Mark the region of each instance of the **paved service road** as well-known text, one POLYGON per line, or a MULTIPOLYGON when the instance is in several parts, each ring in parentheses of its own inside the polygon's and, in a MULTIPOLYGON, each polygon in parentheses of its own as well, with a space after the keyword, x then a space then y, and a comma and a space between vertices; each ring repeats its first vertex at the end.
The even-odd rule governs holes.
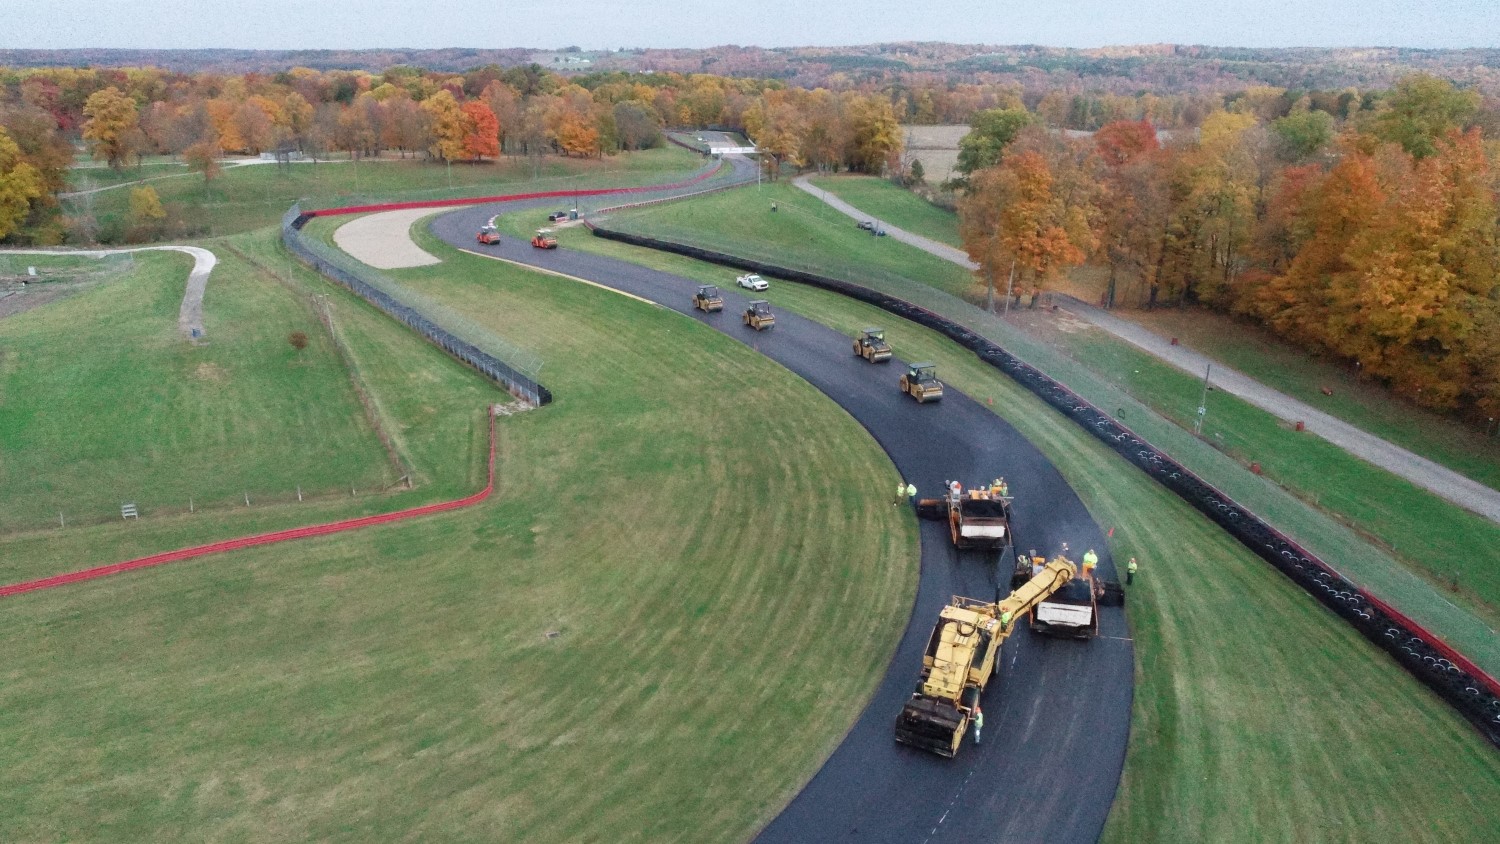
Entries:
MULTIPOLYGON (((886 675, 845 740, 790 805, 758 835, 763 842, 1096 841, 1102 830, 1123 768, 1133 689, 1133 654, 1122 609, 1103 609, 1101 637, 1085 642, 1046 639, 1023 629, 1006 644, 1001 678, 986 692, 984 744, 976 747, 967 739, 956 759, 947 760, 894 743, 893 724, 916 681, 921 654, 939 610, 953 594, 993 598, 997 572, 981 554, 953 550, 944 523, 921 523, 921 573, 914 611, 886 675)), ((1076 558, 1090 546, 1102 551, 1101 574, 1115 578, 1103 534, 1059 473, 1009 424, 981 404, 951 389, 939 404, 916 405, 896 388, 903 363, 872 365, 852 356, 849 337, 791 313, 778 313, 776 327, 758 334, 738 321, 748 299, 730 291, 733 271, 724 270, 725 311, 708 316, 690 308, 697 281, 578 251, 541 251, 510 237, 499 245, 474 251, 580 278, 662 304, 738 339, 813 383, 863 424, 922 495, 936 495, 948 478, 974 484, 1003 474, 1015 495, 1016 530, 1020 547, 1051 551, 1068 541, 1076 558)), ((478 227, 495 214, 544 203, 475 206, 434 218, 431 230, 447 243, 469 250, 478 227)), ((884 477, 875 496, 886 507, 884 477)))

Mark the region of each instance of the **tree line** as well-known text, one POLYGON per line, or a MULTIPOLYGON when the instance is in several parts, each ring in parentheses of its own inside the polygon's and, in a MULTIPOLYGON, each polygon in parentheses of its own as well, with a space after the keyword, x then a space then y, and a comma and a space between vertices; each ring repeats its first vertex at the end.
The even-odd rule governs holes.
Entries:
POLYGON ((1047 287, 1070 268, 1091 261, 1109 269, 1105 305, 1200 306, 1254 320, 1298 345, 1337 356, 1422 406, 1500 417, 1500 258, 1497 147, 1479 96, 1430 75, 1412 75, 1377 97, 1288 97, 1277 88, 1229 98, 1194 131, 1163 133, 1148 120, 1116 120, 1085 136, 1058 131, 1037 113, 1018 107, 979 112, 962 144, 957 188, 964 244, 987 278, 1024 287, 1047 287))
POLYGON ((173 73, 154 68, 94 69, 0 69, 0 239, 58 243, 68 234, 56 197, 63 189, 77 144, 109 166, 120 170, 153 155, 176 155, 210 179, 218 175, 218 163, 225 154, 293 153, 316 160, 336 151, 361 158, 389 152, 441 162, 479 162, 503 155, 595 157, 660 146, 667 126, 765 128, 780 164, 878 172, 896 162, 900 139, 894 108, 885 95, 788 89, 777 80, 734 79, 706 74, 645 74, 601 73, 565 76, 531 65, 504 69, 492 66, 454 75, 398 66, 379 74, 297 68, 275 74, 173 73))

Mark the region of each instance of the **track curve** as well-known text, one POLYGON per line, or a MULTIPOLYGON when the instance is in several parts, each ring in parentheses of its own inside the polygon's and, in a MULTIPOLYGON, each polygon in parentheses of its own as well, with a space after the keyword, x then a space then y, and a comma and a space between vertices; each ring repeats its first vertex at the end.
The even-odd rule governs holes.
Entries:
MULTIPOLYGON (((913 613, 887 671, 866 708, 838 748, 788 806, 757 835, 764 842, 852 841, 929 842, 971 840, 1088 842, 1100 837, 1123 767, 1133 690, 1133 653, 1122 610, 1101 608, 1101 637, 1085 643, 1019 635, 1006 644, 1001 679, 985 693, 986 743, 967 743, 956 759, 946 760, 893 743, 892 726, 915 681, 923 647, 939 609, 955 594, 986 598, 995 594, 996 572, 977 555, 959 555, 950 545, 945 524, 927 522, 921 525, 921 574, 913 613)), ((737 316, 748 299, 726 290, 724 312, 710 316, 691 309, 690 297, 699 282, 612 259, 564 249, 543 252, 511 237, 494 247, 471 248, 475 231, 494 214, 547 206, 544 200, 473 206, 434 218, 430 230, 452 246, 579 278, 661 304, 733 336, 809 381, 854 416, 889 454, 903 476, 933 494, 950 478, 969 483, 1003 474, 1014 491, 1018 542, 1021 548, 1055 549, 1062 541, 1077 549, 1100 549, 1102 573, 1114 576, 1104 535, 1058 471, 1008 423, 976 401, 950 388, 941 404, 917 405, 897 392, 899 366, 873 366, 850 355, 848 337, 821 324, 782 311, 774 328, 762 334, 741 326, 737 316)))

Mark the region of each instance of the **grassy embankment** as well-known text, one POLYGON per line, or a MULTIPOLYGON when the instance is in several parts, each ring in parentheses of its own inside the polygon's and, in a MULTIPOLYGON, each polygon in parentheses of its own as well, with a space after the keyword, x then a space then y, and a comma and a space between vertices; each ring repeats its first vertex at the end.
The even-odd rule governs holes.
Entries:
POLYGON ((153 252, 135 255, 133 273, 26 314, 0 321, 0 481, 7 502, 0 510, 0 533, 118 520, 121 502, 134 502, 148 517, 199 509, 243 508, 244 501, 295 500, 299 485, 307 498, 388 487, 401 475, 386 457, 328 337, 312 312, 281 286, 240 261, 223 261, 213 273, 205 299, 206 342, 195 346, 184 341, 177 329, 178 310, 192 259, 182 254, 153 252), (287 340, 294 330, 307 335, 309 347, 299 352, 287 340))
POLYGON ((977 291, 972 275, 960 267, 886 238, 879 238, 857 228, 855 221, 786 182, 705 195, 688 202, 676 202, 619 212, 613 216, 621 224, 628 220, 630 230, 731 252, 777 264, 852 278, 918 279, 957 296, 977 291), (771 201, 778 203, 778 213, 769 212, 771 201))
MULTIPOLYGON (((797 311, 852 334, 865 324, 884 324, 900 356, 935 360, 946 381, 971 395, 988 399, 1059 467, 1102 525, 1115 527, 1115 557, 1139 556, 1145 564, 1130 597, 1129 613, 1137 648, 1137 688, 1131 746, 1106 840, 1264 841, 1385 837, 1437 841, 1483 839, 1500 823, 1500 756, 1442 702, 1334 615, 1172 495, 996 371, 939 335, 862 304, 796 284, 774 283, 768 294, 776 307, 797 311)), ((562 245, 611 255, 721 284, 725 269, 592 238, 582 232, 566 231, 562 245)))
POLYGON ((831 193, 840 199, 884 222, 905 230, 962 249, 958 218, 956 214, 927 202, 914 194, 881 178, 864 176, 815 177, 809 181, 813 186, 831 193))
MULTIPOLYGON (((479 507, 414 522, 242 552, 7 600, 0 620, 0 779, 0 840, 604 840, 740 840, 775 812, 835 744, 882 673, 911 601, 916 525, 866 482, 894 471, 868 435, 815 390, 740 344, 665 311, 584 286, 449 252, 444 265, 397 275, 546 358, 545 380, 559 396, 550 408, 501 419, 497 493, 479 507), (765 463, 765 442, 778 442, 778 460, 765 463)), ((383 505, 481 484, 485 404, 505 397, 391 321, 297 269, 297 286, 328 295, 358 368, 414 466, 434 480, 383 505)), ((115 525, 0 541, 0 558, 43 574, 143 543, 159 547, 278 525, 315 511, 290 505, 264 517, 179 516, 115 525)), ((229 240, 278 271, 282 260, 269 230, 229 240)))
MULTIPOLYGON (((626 186, 653 183, 703 166, 703 158, 680 148, 671 147, 599 159, 580 159, 551 156, 536 159, 509 157, 477 164, 464 163, 447 166, 416 159, 400 159, 389 153, 379 160, 302 162, 281 166, 273 164, 226 166, 219 176, 206 184, 199 175, 150 181, 170 215, 184 221, 192 236, 217 236, 253 230, 279 218, 294 202, 303 201, 306 209, 362 202, 433 199, 480 195, 514 190, 565 190, 608 185, 626 186)), ((127 224, 130 189, 124 187, 64 201, 64 209, 71 217, 93 215, 100 233, 122 230, 127 224)), ((76 184, 89 177, 92 170, 71 171, 76 184)))
MULTIPOLYGON (((1124 419, 1221 488, 1268 518, 1308 547, 1440 633, 1494 673, 1500 673, 1500 610, 1500 528, 1314 437, 1295 432, 1266 413, 1228 395, 1212 395, 1203 443, 1188 434, 1202 381, 1163 365, 1127 344, 1073 320, 1069 331, 1049 332, 1058 348, 1031 346, 1052 356, 1055 373, 1079 390, 1080 378, 1095 384, 1094 400, 1114 410, 1137 401, 1174 422, 1155 429, 1134 410, 1124 419), (1244 470, 1254 460, 1279 487, 1270 487, 1244 470)), ((754 215, 818 221, 801 232, 796 263, 906 295, 920 292, 910 281, 889 279, 904 268, 890 257, 917 251, 884 238, 880 248, 862 250, 861 257, 876 268, 848 271, 847 216, 828 223, 817 215, 822 202, 799 191, 782 195, 782 211, 770 215, 747 191, 733 191, 700 200, 615 214, 613 224, 627 230, 685 240, 736 254, 767 255, 763 230, 739 222, 754 215), (710 213, 694 208, 714 202, 710 213), (692 236, 693 219, 702 235, 692 236)), ((926 282, 930 276, 909 273, 905 278, 926 282)))

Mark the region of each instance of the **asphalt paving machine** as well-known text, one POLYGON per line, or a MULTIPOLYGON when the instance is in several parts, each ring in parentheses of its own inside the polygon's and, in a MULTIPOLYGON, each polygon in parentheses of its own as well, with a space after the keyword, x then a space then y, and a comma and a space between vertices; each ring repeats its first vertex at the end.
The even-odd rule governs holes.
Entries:
POLYGON ((1019 616, 1032 610, 1075 578, 1077 568, 1067 559, 1057 558, 1043 566, 1041 571, 997 603, 955 596, 942 611, 924 653, 919 683, 895 722, 895 741, 951 758, 955 756, 990 679, 999 673, 1001 646, 1019 626, 1019 616))

